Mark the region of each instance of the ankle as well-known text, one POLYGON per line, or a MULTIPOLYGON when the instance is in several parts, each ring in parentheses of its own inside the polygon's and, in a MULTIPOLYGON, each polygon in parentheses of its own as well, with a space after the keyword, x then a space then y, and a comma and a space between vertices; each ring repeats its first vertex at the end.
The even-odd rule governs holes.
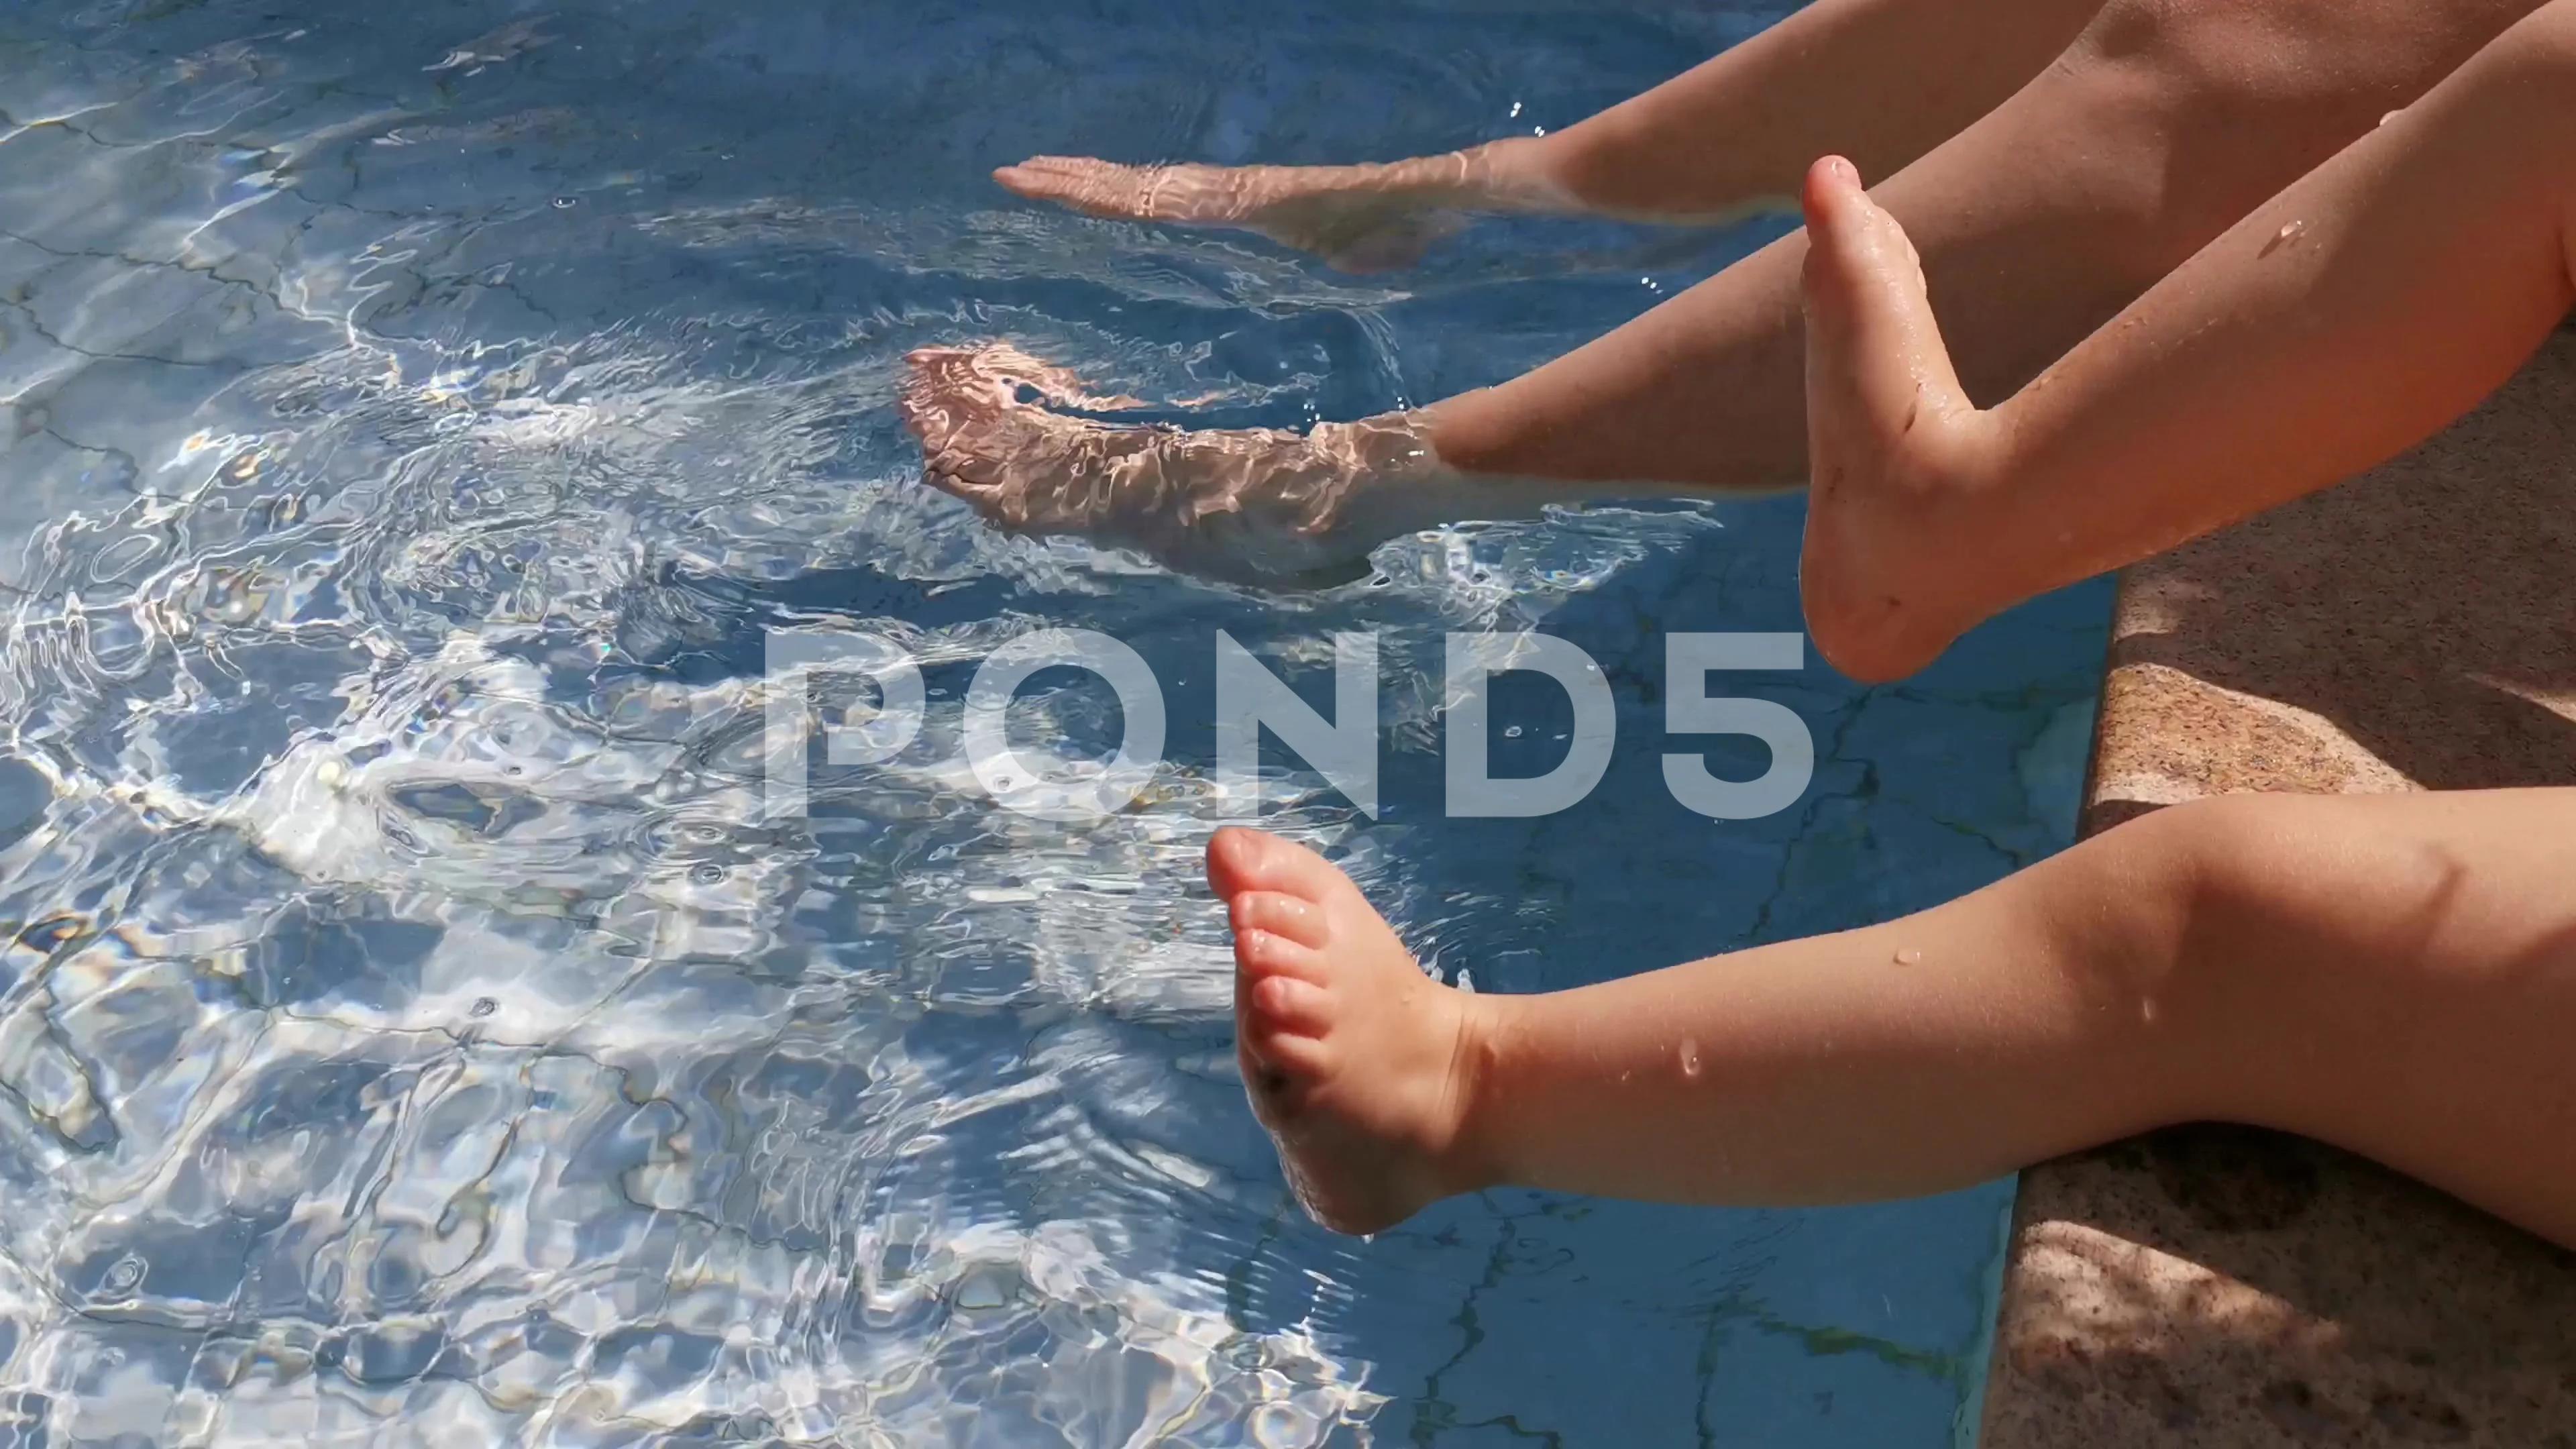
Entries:
POLYGON ((1304 440, 1320 471, 1337 479, 1331 501, 1318 515, 1319 526, 1375 543, 1469 516, 1458 510, 1458 474, 1441 462, 1429 438, 1424 412, 1382 414, 1348 423, 1320 423, 1304 440))
POLYGON ((1996 557, 1998 542, 2027 530, 2035 520, 2013 514, 2008 483, 2021 466, 2015 455, 2007 413, 1972 407, 1962 399, 1959 408, 1918 422, 1880 497, 1888 516, 1881 529, 1884 536, 1905 539, 1930 558, 1952 559, 1985 552, 1987 565, 1974 569, 1938 568, 1924 572, 1916 589, 1920 610, 1952 633, 1962 632, 2037 591, 2011 557, 1996 557))
POLYGON ((1951 403, 1927 395, 1895 443, 1880 491, 1889 505, 1928 524, 1951 528, 1980 526, 1985 503, 1992 498, 2010 467, 2009 444, 2001 411, 1977 408, 1962 396, 1951 403))
POLYGON ((1519 1021, 1532 998, 1479 993, 1462 993, 1458 1046, 1454 1057, 1452 1091, 1459 1110, 1449 1144, 1439 1152, 1435 1172, 1444 1194, 1457 1195, 1511 1183, 1513 1112, 1508 1104, 1511 1043, 1519 1034, 1519 1021))
POLYGON ((1929 664, 1952 640, 2015 598, 1993 569, 1958 569, 1950 561, 1985 551, 2007 521, 1996 516, 2003 453, 1995 414, 1967 412, 1917 419, 1891 451, 1839 467, 1821 455, 1799 575, 1811 637, 1832 665, 1859 680, 1878 682, 1904 677, 1929 664))
POLYGON ((1575 214, 1588 208, 1573 186, 1577 169, 1572 151, 1560 136, 1506 137, 1455 153, 1462 170, 1464 198, 1495 209, 1536 214, 1575 214))

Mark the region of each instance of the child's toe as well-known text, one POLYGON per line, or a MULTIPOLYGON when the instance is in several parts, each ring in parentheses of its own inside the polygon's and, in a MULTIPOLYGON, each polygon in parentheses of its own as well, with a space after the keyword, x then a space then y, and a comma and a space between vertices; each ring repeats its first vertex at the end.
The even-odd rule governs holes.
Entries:
POLYGON ((1252 1003, 1257 1023, 1272 1033, 1320 1037, 1331 1027, 1334 1000, 1327 989, 1291 975, 1266 975, 1252 985, 1252 1003))
POLYGON ((1210 839, 1206 852, 1207 875, 1212 890, 1228 899, 1254 887, 1249 879, 1261 854, 1260 843, 1264 833, 1240 826, 1226 826, 1217 830, 1210 839))
POLYGON ((1277 892, 1315 900, 1324 899, 1343 879, 1340 872, 1308 848, 1274 835, 1243 827, 1228 826, 1218 831, 1209 844, 1208 857, 1211 883, 1219 894, 1232 898, 1246 891, 1277 892))
POLYGON ((1237 931, 1235 949, 1238 963, 1247 976, 1255 980, 1272 975, 1284 975, 1317 984, 1326 982, 1325 958, 1319 953, 1292 940, 1258 928, 1237 931))
POLYGON ((1259 929, 1309 948, 1322 948, 1328 941, 1327 922, 1321 909, 1309 900, 1280 892, 1255 890, 1236 895, 1230 903, 1230 922, 1237 933, 1259 929))
POLYGON ((1332 1050, 1322 1038, 1294 1033, 1266 1033, 1259 1038, 1257 1063, 1267 1080, 1257 1084, 1273 1095, 1273 1104, 1294 1109, 1297 1093, 1326 1074, 1333 1062, 1332 1050))

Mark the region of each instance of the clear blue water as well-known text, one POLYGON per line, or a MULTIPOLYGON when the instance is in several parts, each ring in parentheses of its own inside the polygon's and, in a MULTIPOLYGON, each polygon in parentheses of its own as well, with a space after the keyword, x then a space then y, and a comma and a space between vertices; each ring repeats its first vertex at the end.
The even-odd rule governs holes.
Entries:
MULTIPOLYGON (((924 486, 890 405, 908 348, 999 335, 1216 422, 1352 417, 1502 378, 1618 323, 1769 235, 1488 223, 1399 276, 1348 278, 1252 239, 1100 223, 1012 202, 984 172, 1033 151, 1285 161, 1394 156, 1572 120, 1775 19, 1760 7, 1291 1, 1255 7, 672 0, 334 5, 312 0, 0 2, 0 723, 0 1312, 0 1443, 479 1443, 1942 1445, 1970 1416, 2010 1186, 1824 1213, 1681 1210, 1501 1191, 1446 1204, 1366 1244, 1302 1220, 1232 1076, 1222 920, 1200 885, 1213 631, 1223 626, 1322 685, 1333 630, 1385 630, 1390 721, 1383 819, 1364 821, 1313 781, 1274 824, 1340 857, 1421 948, 1491 991, 1559 987, 1927 905, 2047 853, 2069 836, 2102 637, 2104 594, 2082 589, 2009 615, 1904 687, 1859 690, 1820 667, 1754 687, 1811 722, 1821 761, 1808 798, 1771 820, 1720 825, 1683 813, 1661 786, 1661 631, 1795 628, 1796 501, 1607 511, 1399 540, 1348 588, 1273 596, 1193 582, 1078 543, 1002 540, 924 486), (1173 691, 1170 766, 1150 805, 1088 830, 994 810, 950 763, 957 692, 982 651, 1042 623, 1105 628, 1143 650, 1173 691), (1623 711, 1611 778, 1584 806, 1538 822, 1442 819, 1436 714, 1441 630, 1537 625, 1602 659, 1623 711), (762 631, 837 621, 896 632, 933 661, 930 738, 890 768, 826 780, 816 824, 765 819, 755 783, 762 631)), ((1029 696, 1045 736, 1078 755, 1115 720, 1074 682, 1029 696)), ((1498 762, 1538 769, 1560 701, 1505 692, 1498 762)))

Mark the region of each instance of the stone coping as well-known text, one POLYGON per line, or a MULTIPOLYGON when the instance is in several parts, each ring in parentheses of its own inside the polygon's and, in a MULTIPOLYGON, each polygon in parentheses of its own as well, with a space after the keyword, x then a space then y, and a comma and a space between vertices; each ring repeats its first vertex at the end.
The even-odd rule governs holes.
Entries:
MULTIPOLYGON (((1982 1427, 1986 1449, 2456 1444, 2576 1449, 2576 1257, 2377 1166, 2313 1143, 2247 1129, 2191 1126, 2036 1166, 2022 1176, 1982 1427)), ((2177 801, 2242 791, 2362 792, 2576 784, 2576 335, 2561 329, 2537 359, 2476 413, 2405 457, 2320 495, 2134 567, 2121 580, 2085 817, 2088 832, 2177 801)))

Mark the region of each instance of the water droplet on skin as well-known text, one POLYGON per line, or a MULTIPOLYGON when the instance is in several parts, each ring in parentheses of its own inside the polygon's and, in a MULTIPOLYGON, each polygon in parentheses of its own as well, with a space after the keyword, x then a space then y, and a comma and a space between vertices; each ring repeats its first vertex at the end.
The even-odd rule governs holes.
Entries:
POLYGON ((1694 1040, 1684 1039, 1679 1050, 1679 1064, 1684 1077, 1691 1079, 1699 1078, 1703 1069, 1703 1063, 1699 1047, 1694 1040))
POLYGON ((2280 247, 2300 237, 2306 229, 2306 223, 2302 220, 2292 220, 2283 224, 2266 244, 2259 255, 2267 257, 2280 247))
POLYGON ((1905 948, 1894 952, 1894 963, 1901 966, 1912 966, 1920 963, 1922 959, 1922 951, 1914 948, 1905 948))
POLYGON ((471 1015, 477 1018, 489 1017, 497 1011, 498 1004, 495 999, 488 997, 480 997, 473 1002, 470 1008, 471 1015))
POLYGON ((2405 113, 2402 108, 2397 110, 2392 110, 2384 114, 2377 125, 2385 126, 2405 113))

